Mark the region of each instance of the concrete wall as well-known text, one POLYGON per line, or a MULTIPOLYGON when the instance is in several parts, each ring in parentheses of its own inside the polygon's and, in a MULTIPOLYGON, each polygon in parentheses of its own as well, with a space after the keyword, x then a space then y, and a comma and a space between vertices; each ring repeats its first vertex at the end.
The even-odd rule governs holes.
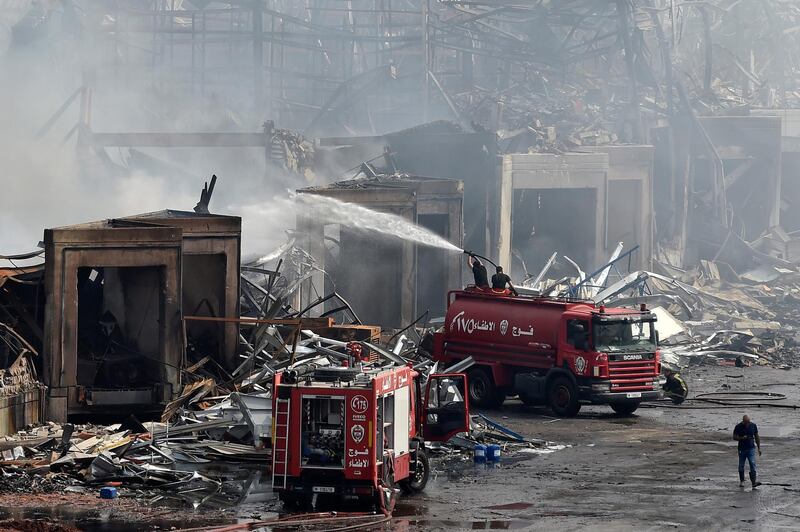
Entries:
POLYGON ((800 230, 800 109, 752 109, 750 115, 759 116, 779 117, 781 121, 782 148, 781 153, 781 198, 782 202, 780 216, 780 224, 786 231, 791 232, 800 230))
MULTIPOLYGON (((338 292, 348 300, 364 322, 390 328, 406 325, 427 309, 419 304, 418 267, 443 268, 444 283, 436 287, 441 302, 440 311, 444 310, 447 290, 462 287, 463 255, 456 253, 444 253, 440 255, 441 264, 429 262, 439 260, 410 241, 354 232, 345 227, 339 228, 341 258, 338 272, 325 262, 325 225, 309 212, 298 216, 297 225, 301 238, 301 246, 314 257, 316 264, 332 275, 338 292)), ((390 212, 415 223, 421 222, 420 217, 439 215, 446 217, 446 238, 461 249, 463 245, 463 186, 459 180, 432 180, 416 181, 409 179, 406 187, 336 188, 306 189, 300 192, 333 197, 342 201, 359 204, 376 211, 390 212)), ((302 309, 320 296, 321 287, 327 286, 323 275, 318 273, 311 276, 315 292, 309 282, 301 286, 298 303, 302 309)), ((321 306, 314 309, 317 314, 324 310, 321 306)), ((440 313, 434 308, 432 314, 440 313)))
POLYGON ((634 245, 640 245, 639 250, 633 256, 632 267, 640 269, 650 269, 652 263, 654 231, 653 192, 653 168, 655 147, 647 145, 585 147, 586 151, 597 153, 607 153, 609 158, 608 185, 608 248, 613 249, 618 241, 625 244, 623 251, 630 250, 634 245))

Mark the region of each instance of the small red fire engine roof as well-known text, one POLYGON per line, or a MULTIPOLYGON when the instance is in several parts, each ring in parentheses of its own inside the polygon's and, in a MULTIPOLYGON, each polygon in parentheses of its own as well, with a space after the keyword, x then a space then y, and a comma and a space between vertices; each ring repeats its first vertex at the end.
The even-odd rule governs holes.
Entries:
POLYGON ((280 384, 290 386, 324 388, 370 388, 374 379, 409 368, 402 366, 395 366, 393 367, 367 367, 363 368, 323 367, 317 368, 308 373, 298 375, 297 382, 289 384, 285 380, 280 384))

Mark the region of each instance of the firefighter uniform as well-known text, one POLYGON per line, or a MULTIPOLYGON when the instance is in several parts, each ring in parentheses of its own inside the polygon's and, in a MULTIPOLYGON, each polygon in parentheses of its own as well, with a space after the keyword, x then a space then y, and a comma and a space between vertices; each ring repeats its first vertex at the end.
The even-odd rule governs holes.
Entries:
POLYGON ((681 404, 686 398, 688 394, 688 387, 682 377, 678 372, 669 372, 666 377, 666 383, 662 386, 668 397, 676 404, 681 404))

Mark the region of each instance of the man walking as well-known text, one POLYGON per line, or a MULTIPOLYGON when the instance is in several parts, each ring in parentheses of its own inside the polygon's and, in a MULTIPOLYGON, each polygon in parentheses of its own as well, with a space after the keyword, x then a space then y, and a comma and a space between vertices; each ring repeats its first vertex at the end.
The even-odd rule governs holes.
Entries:
POLYGON ((738 441, 739 468, 738 468, 740 481, 739 486, 744 488, 744 469, 745 461, 749 461, 749 475, 753 489, 757 488, 761 483, 757 481, 757 473, 755 453, 757 448, 759 456, 761 455, 760 440, 756 424, 751 422, 748 415, 744 415, 741 422, 735 426, 733 433, 733 439, 738 441))

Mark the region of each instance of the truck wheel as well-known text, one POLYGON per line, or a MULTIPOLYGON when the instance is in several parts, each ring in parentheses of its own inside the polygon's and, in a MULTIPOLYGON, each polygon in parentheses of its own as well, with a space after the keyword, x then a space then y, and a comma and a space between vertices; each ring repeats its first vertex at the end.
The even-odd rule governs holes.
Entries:
POLYGON ((638 409, 640 402, 629 402, 613 403, 610 405, 614 412, 618 414, 627 416, 632 414, 638 409))
POLYGON ((404 493, 409 494, 415 494, 423 491, 427 483, 430 472, 430 466, 428 456, 424 449, 420 448, 416 451, 416 460, 414 469, 410 471, 408 478, 398 482, 404 493))
POLYGON ((580 409, 580 403, 578 402, 577 391, 571 381, 567 377, 559 376, 553 379, 548 389, 548 402, 551 409, 557 416, 564 417, 574 417, 580 409))
POLYGON ((505 401, 505 393, 496 386, 491 375, 487 370, 480 368, 476 368, 469 372, 468 376, 469 388, 469 402, 471 406, 490 408, 499 407, 505 401))

